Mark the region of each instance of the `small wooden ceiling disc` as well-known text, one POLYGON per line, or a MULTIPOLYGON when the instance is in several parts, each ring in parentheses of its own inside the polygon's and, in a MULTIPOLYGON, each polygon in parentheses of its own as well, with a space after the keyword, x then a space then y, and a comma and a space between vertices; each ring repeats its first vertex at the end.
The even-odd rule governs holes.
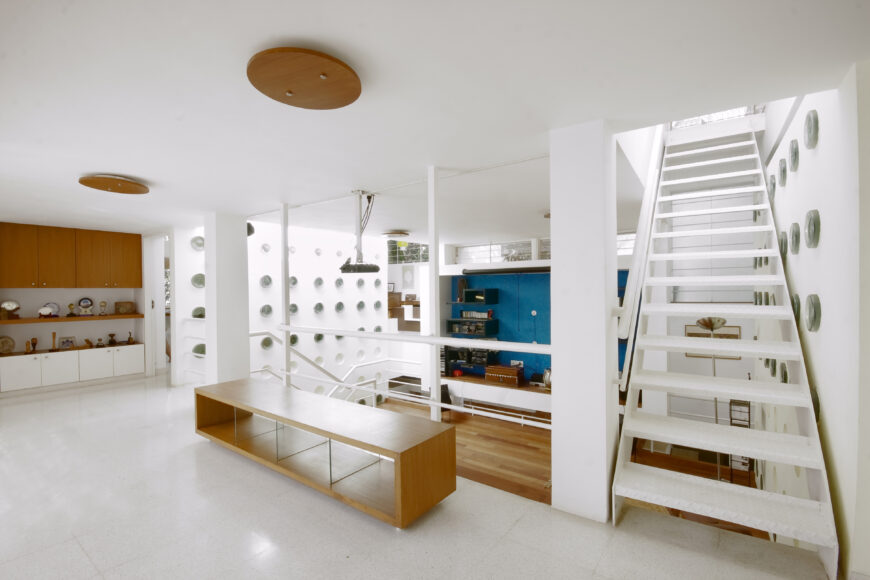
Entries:
POLYGON ((341 108, 354 102, 361 95, 361 82, 355 71, 341 60, 320 52, 308 49, 293 47, 277 47, 260 52, 253 56, 248 63, 247 76, 252 85, 268 97, 285 104, 306 109, 323 110, 341 108))
POLYGON ((88 187, 113 193, 128 194, 145 194, 149 192, 149 188, 145 185, 136 181, 124 177, 112 175, 88 175, 80 178, 79 183, 88 187))

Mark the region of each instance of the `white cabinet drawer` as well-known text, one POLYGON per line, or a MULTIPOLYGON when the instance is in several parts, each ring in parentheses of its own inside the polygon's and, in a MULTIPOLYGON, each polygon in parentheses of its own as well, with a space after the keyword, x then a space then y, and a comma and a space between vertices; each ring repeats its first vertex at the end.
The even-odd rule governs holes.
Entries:
POLYGON ((115 352, 114 357, 114 375, 117 376, 142 373, 144 372, 144 345, 138 344, 116 347, 112 348, 115 352))
POLYGON ((40 355, 24 355, 22 356, 11 356, 0 359, 0 391, 5 392, 28 388, 41 386, 41 372, 40 355))
POLYGON ((79 359, 79 380, 84 381, 112 377, 114 374, 114 348, 107 347, 105 348, 96 348, 78 351, 79 359))
POLYGON ((78 353, 74 351, 62 352, 45 354, 41 355, 42 373, 42 386, 74 382, 79 381, 79 360, 78 353))

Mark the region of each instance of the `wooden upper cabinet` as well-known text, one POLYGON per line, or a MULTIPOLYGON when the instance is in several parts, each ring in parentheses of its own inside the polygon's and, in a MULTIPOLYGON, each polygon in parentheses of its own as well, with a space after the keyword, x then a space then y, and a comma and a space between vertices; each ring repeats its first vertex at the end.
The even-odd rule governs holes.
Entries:
POLYGON ((141 234, 112 233, 110 260, 110 278, 112 287, 125 288, 142 288, 142 245, 141 234))
POLYGON ((80 288, 103 288, 111 286, 110 266, 111 256, 111 239, 112 233, 108 232, 89 230, 76 230, 76 286, 80 288))
POLYGON ((76 229, 38 226, 38 286, 46 288, 76 288, 76 229))
POLYGON ((38 243, 37 226, 21 224, 5 223, 0 223, 0 278, 0 288, 24 288, 37 287, 38 281, 38 243))

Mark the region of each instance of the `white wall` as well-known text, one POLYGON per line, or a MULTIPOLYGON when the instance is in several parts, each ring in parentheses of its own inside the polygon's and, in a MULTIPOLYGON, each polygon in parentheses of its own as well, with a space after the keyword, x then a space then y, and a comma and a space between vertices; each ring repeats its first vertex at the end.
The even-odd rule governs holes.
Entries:
POLYGON ((762 161, 766 161, 774 151, 785 131, 792 122, 797 108, 804 97, 790 97, 769 102, 765 106, 765 130, 759 140, 759 150, 762 161))
POLYGON ((653 143, 655 136, 656 126, 651 126, 645 128, 619 133, 615 137, 619 146, 630 164, 642 186, 646 186, 653 143))
POLYGON ((793 222, 800 224, 802 236, 799 254, 788 254, 784 266, 791 291, 799 293, 802 305, 802 314, 799 327, 811 384, 817 389, 821 403, 820 428, 844 556, 848 557, 855 517, 858 439, 858 366, 859 322, 856 314, 859 304, 858 256, 855 246, 859 238, 858 199, 858 157, 856 76, 853 68, 838 89, 807 95, 801 103, 767 169, 767 174, 778 174, 779 159, 787 158, 790 140, 798 139, 800 146, 800 162, 797 172, 789 172, 784 187, 777 175, 774 214, 778 231, 787 231, 793 222), (821 326, 818 332, 807 332, 803 315, 806 297, 813 293, 820 295, 822 310, 821 326), (821 234, 818 249, 806 248, 804 226, 806 211, 816 209, 821 213, 821 234), (811 109, 818 110, 820 127, 818 147, 810 150, 804 146, 802 137, 805 114, 811 109))

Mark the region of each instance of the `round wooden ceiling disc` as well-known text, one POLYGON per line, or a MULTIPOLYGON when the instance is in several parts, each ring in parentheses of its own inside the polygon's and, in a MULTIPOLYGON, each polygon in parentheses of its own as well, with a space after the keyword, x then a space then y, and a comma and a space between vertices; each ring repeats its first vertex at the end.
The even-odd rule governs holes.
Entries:
POLYGON ((342 61, 326 54, 308 49, 292 47, 277 47, 260 52, 253 56, 248 63, 247 76, 252 85, 268 97, 285 104, 306 109, 323 110, 340 108, 353 103, 361 95, 361 85, 359 77, 353 69, 342 61))
POLYGON ((128 194, 145 194, 149 192, 149 188, 145 185, 125 177, 110 175, 90 175, 79 178, 79 183, 88 187, 113 193, 128 194))

